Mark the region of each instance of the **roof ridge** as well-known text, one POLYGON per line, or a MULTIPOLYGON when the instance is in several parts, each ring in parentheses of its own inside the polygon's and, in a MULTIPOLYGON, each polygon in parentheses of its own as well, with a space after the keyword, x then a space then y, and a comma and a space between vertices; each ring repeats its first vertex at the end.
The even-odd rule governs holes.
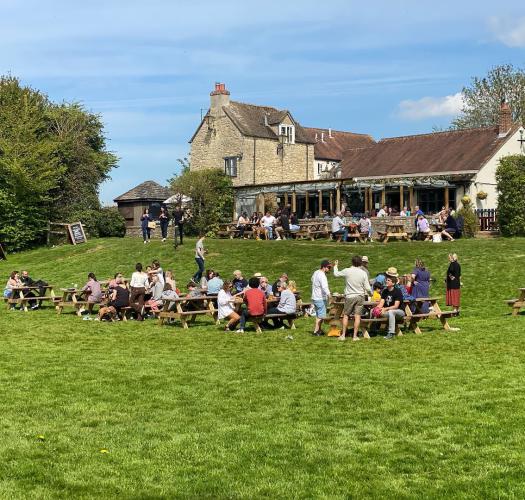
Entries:
POLYGON ((367 137, 372 137, 370 134, 348 131, 339 130, 331 128, 313 127, 302 126, 306 130, 315 130, 324 131, 328 132, 330 130, 333 132, 345 134, 349 134, 362 136, 367 137))
POLYGON ((382 138, 377 143, 396 140, 401 139, 409 138, 430 136, 450 134, 463 133, 470 133, 482 131, 487 131, 492 129, 496 129, 498 128, 497 124, 492 126, 482 127, 475 127, 463 129, 446 130, 442 131, 429 132, 422 134, 411 134, 403 136, 398 136, 382 138))
POLYGON ((280 112, 285 112, 283 111, 290 112, 288 111, 289 110, 276 108, 272 106, 260 105, 248 103, 246 103, 238 101, 230 101, 230 104, 238 104, 246 106, 269 109, 280 112))

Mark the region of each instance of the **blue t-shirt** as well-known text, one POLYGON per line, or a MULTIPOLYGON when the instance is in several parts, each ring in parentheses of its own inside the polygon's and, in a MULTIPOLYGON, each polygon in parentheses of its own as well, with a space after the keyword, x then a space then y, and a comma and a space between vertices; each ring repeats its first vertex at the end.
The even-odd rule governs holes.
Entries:
POLYGON ((219 277, 216 276, 214 277, 208 281, 207 286, 207 293, 210 294, 218 294, 221 289, 222 289, 224 283, 223 280, 219 277))

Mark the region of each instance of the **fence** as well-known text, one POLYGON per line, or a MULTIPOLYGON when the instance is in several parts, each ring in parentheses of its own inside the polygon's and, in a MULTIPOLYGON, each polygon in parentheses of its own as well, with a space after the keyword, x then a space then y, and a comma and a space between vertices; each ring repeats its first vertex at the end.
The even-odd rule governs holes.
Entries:
POLYGON ((482 231, 493 231, 498 230, 497 213, 497 209, 476 209, 475 212, 478 218, 480 229, 482 231))

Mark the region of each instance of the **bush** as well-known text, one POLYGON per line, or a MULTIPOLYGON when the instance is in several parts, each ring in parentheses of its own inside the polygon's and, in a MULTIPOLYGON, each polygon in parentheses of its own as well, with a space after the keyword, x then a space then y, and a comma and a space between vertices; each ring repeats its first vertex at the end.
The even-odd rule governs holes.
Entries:
POLYGON ((479 222, 477 217, 473 209, 472 203, 470 201, 466 202, 466 201, 462 203, 462 207, 456 212, 456 218, 462 217, 463 221, 463 230, 462 235, 466 238, 474 238, 479 229, 479 222))
POLYGON ((81 210, 72 213, 68 219, 68 222, 82 222, 85 231, 91 238, 102 237, 121 237, 125 236, 126 229, 125 224, 125 220, 115 207, 107 207, 99 210, 81 210))
POLYGON ((498 220, 500 231, 504 236, 525 236, 525 158, 520 155, 513 155, 501 159, 496 172, 496 178, 498 193, 498 220))

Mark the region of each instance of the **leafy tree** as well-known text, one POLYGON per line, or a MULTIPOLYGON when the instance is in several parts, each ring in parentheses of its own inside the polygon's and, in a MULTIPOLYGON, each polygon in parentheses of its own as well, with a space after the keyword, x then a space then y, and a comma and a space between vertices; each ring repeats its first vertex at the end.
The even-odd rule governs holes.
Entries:
POLYGON ((233 187, 231 179, 218 169, 208 169, 196 171, 185 170, 180 175, 169 180, 173 193, 179 193, 192 199, 189 205, 192 216, 191 222, 194 228, 199 232, 212 233, 218 230, 219 223, 226 219, 230 220, 233 208, 233 187))
POLYGON ((501 159, 496 172, 496 178, 498 193, 498 219, 500 231, 504 236, 525 236, 525 158, 520 155, 512 155, 501 159))
POLYGON ((484 78, 472 78, 471 86, 462 88, 462 96, 464 105, 461 114, 452 123, 452 128, 459 129, 493 126, 499 124, 499 113, 502 100, 506 100, 512 110, 513 120, 523 122, 525 117, 525 71, 510 64, 493 67, 484 78))

